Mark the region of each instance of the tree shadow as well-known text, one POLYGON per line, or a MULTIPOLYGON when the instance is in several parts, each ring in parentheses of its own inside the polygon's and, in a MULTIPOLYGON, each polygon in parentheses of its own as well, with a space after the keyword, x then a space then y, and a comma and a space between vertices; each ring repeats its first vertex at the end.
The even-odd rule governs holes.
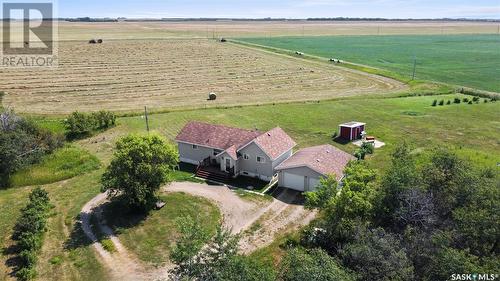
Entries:
POLYGON ((84 216, 89 216, 93 215, 91 213, 87 213, 81 212, 80 214, 75 217, 76 223, 75 223, 67 241, 65 241, 64 245, 64 249, 69 250, 76 249, 89 246, 90 245, 94 243, 95 241, 86 236, 82 226, 81 218, 84 216))
POLYGON ((101 215, 101 222, 111 228, 115 234, 120 234, 122 230, 132 228, 140 224, 148 217, 149 213, 141 211, 128 208, 119 200, 112 200, 101 205, 100 208, 102 212, 101 215))
POLYGON ((16 277, 16 273, 20 270, 22 263, 21 265, 21 260, 19 256, 19 251, 20 253, 19 247, 15 244, 11 245, 3 248, 1 254, 5 257, 7 257, 4 264, 8 268, 12 270, 7 274, 11 277, 14 278, 16 277))

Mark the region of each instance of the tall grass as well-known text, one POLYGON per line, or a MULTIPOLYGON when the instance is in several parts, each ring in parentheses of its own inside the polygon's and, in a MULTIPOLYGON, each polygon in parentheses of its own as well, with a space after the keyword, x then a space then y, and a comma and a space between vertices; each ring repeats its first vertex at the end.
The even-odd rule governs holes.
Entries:
POLYGON ((30 166, 15 173, 12 177, 12 186, 16 187, 47 184, 67 179, 99 168, 100 166, 100 162, 97 157, 85 150, 72 145, 67 145, 42 158, 40 163, 30 166))

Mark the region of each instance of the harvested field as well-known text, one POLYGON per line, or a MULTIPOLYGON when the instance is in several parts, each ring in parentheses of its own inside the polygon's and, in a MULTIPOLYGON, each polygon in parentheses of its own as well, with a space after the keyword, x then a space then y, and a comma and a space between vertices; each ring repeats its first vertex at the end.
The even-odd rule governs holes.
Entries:
POLYGON ((211 40, 201 39, 197 40, 128 40, 108 41, 96 45, 78 41, 59 43, 59 67, 52 69, 4 69, 0 70, 0 90, 6 93, 2 101, 4 106, 12 107, 21 112, 44 114, 65 114, 76 110, 85 111, 93 111, 103 109, 118 111, 136 111, 147 105, 152 109, 205 107, 214 106, 254 104, 287 101, 313 100, 367 94, 385 93, 404 90, 406 86, 394 80, 324 64, 296 59, 226 43, 217 43, 211 40), (217 93, 217 101, 206 101, 210 92, 217 93))
MULTIPOLYGON (((498 34, 498 22, 428 21, 316 21, 295 20, 297 21, 187 21, 155 22, 103 22, 99 23, 77 22, 59 22, 59 40, 82 40, 87 41, 92 38, 115 39, 180 38, 249 37, 290 36, 356 35, 384 35, 407 34, 474 34, 479 33, 498 34)), ((22 31, 22 27, 19 22, 13 29, 14 33, 22 31)))

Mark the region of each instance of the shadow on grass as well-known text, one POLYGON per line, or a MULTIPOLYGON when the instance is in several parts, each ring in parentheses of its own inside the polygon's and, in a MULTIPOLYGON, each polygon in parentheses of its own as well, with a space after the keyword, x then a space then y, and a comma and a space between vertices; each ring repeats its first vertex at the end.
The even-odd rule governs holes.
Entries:
POLYGON ((135 227, 143 222, 147 218, 149 214, 145 212, 131 210, 123 205, 123 203, 117 200, 115 201, 107 202, 101 205, 103 223, 111 228, 116 235, 120 234, 122 230, 135 227))
POLYGON ((6 258, 5 262, 5 266, 12 270, 7 274, 11 277, 14 278, 16 277, 16 273, 20 270, 21 266, 21 262, 22 262, 19 256, 19 248, 17 245, 13 244, 2 249, 2 255, 6 258))
POLYGON ((348 140, 339 136, 339 137, 334 138, 333 141, 337 143, 342 145, 346 145, 346 144, 350 143, 350 140, 348 140))
POLYGON ((90 216, 93 214, 89 213, 81 213, 74 219, 76 219, 76 223, 75 223, 67 241, 65 241, 64 246, 65 249, 68 250, 76 249, 89 246, 90 245, 94 242, 88 237, 85 234, 82 227, 81 220, 82 216, 86 216, 84 215, 90 216))

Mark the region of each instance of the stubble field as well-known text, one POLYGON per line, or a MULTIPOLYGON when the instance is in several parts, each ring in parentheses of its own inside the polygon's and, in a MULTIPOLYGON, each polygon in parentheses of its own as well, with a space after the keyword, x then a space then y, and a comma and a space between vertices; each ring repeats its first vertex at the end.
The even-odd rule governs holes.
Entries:
POLYGON ((0 69, 0 91, 4 91, 3 106, 13 108, 19 112, 42 114, 65 114, 76 110, 89 111, 104 109, 116 111, 136 111, 146 106, 155 109, 192 108, 233 105, 239 105, 325 99, 364 94, 388 93, 407 89, 404 84, 390 79, 319 63, 305 61, 299 58, 292 58, 227 43, 219 43, 213 40, 199 39, 177 40, 125 40, 107 41, 102 44, 91 44, 81 41, 59 42, 59 67, 51 69, 0 69), (217 101, 206 101, 210 92, 217 93, 217 101))

